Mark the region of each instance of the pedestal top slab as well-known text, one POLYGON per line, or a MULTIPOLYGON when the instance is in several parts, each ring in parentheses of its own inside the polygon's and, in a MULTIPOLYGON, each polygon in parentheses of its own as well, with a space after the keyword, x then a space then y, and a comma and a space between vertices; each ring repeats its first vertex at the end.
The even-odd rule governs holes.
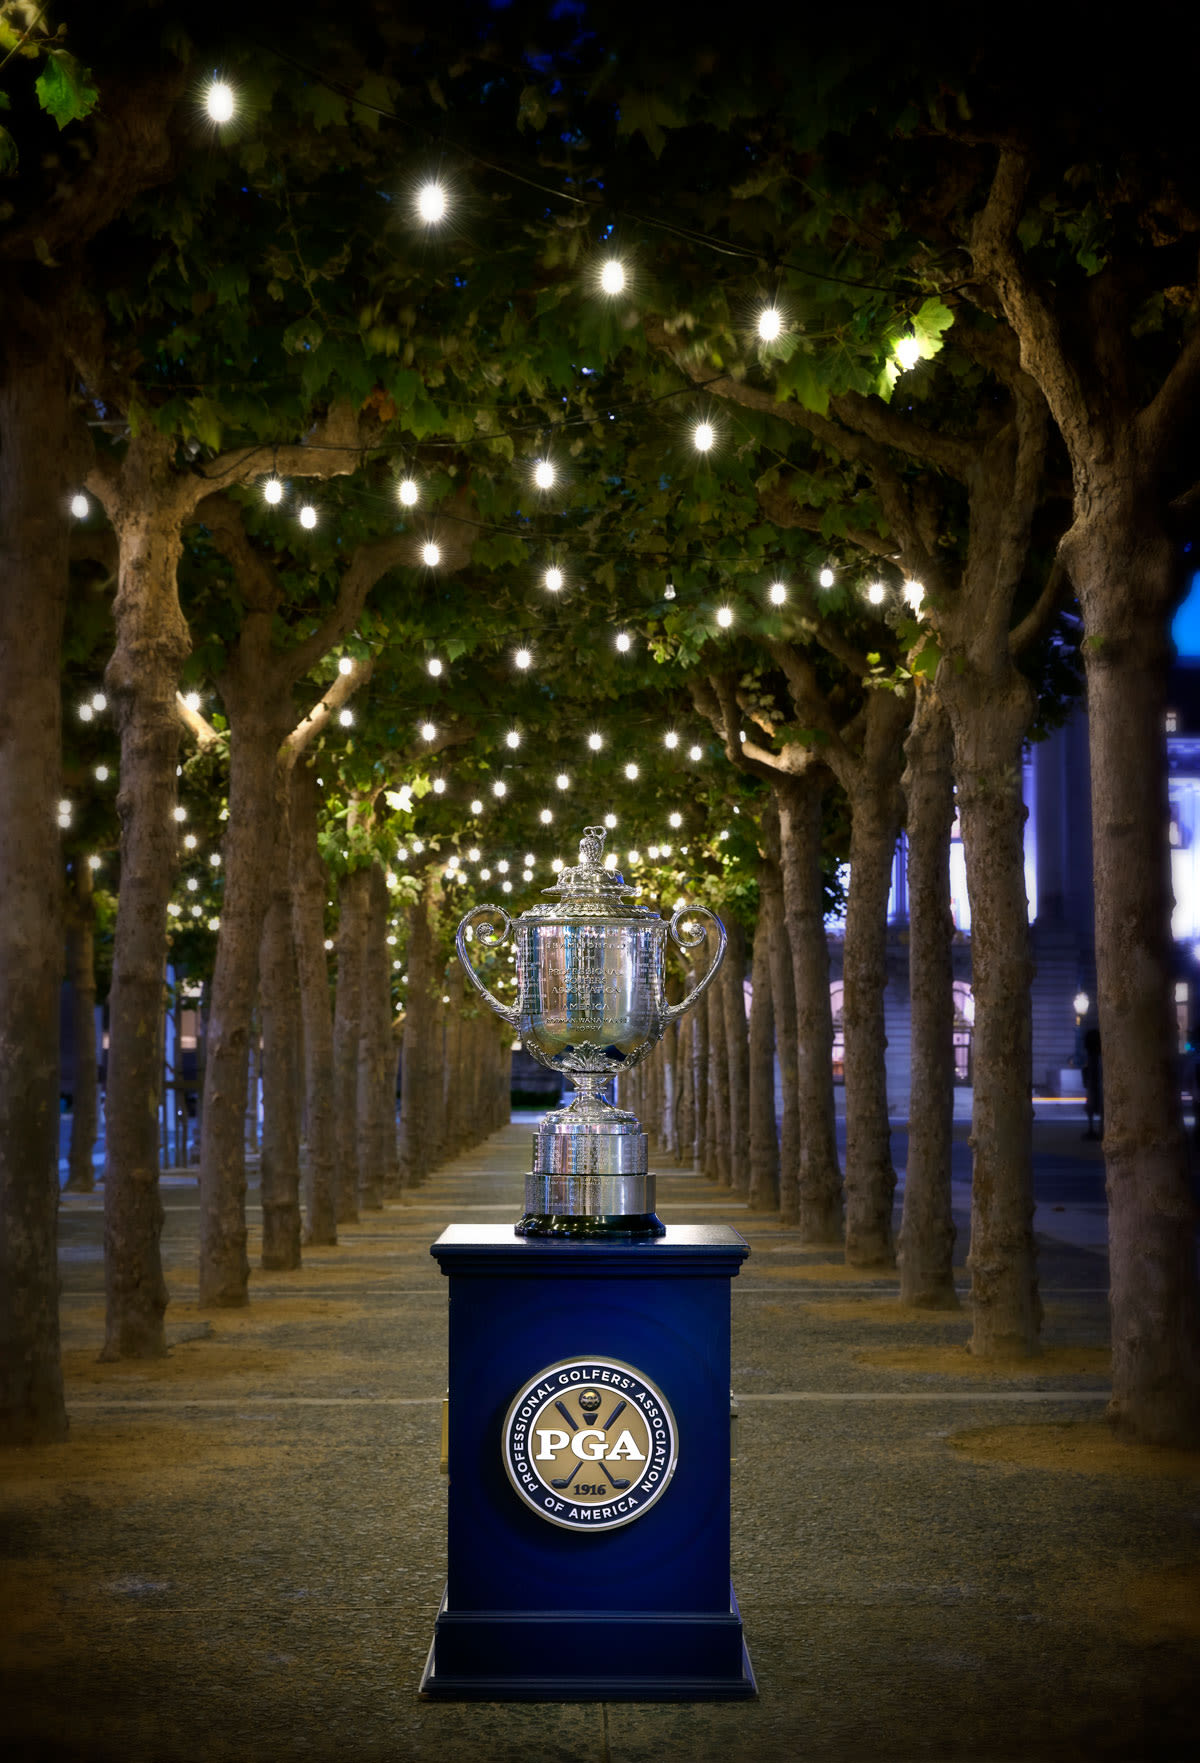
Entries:
POLYGON ((457 1223, 447 1227, 429 1250, 445 1273, 517 1272, 544 1277, 560 1272, 574 1276, 604 1270, 626 1273, 719 1275, 734 1276, 751 1249, 733 1227, 714 1224, 668 1225, 664 1237, 631 1242, 518 1237, 511 1224, 457 1223))

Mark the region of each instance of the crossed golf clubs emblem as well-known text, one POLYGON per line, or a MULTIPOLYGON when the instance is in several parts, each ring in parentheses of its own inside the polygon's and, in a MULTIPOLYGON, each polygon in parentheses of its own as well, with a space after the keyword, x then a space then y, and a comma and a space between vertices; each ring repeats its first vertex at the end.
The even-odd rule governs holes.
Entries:
MULTIPOLYGON (((587 1389, 579 1394, 579 1407, 585 1423, 594 1422, 604 1400, 599 1391, 587 1389)), ((550 1484, 556 1491, 568 1488, 586 1461, 595 1460, 579 1455, 568 1474, 560 1478, 552 1478, 550 1484)), ((556 1399, 553 1405, 566 1422, 573 1436, 581 1430, 578 1422, 561 1399, 556 1399)), ((613 1473, 609 1464, 604 1463, 604 1474, 617 1492, 627 1490, 632 1484, 632 1478, 623 1478, 613 1473)), ((603 1434, 607 1434, 626 1408, 627 1402, 623 1399, 617 1401, 600 1430, 603 1434)))

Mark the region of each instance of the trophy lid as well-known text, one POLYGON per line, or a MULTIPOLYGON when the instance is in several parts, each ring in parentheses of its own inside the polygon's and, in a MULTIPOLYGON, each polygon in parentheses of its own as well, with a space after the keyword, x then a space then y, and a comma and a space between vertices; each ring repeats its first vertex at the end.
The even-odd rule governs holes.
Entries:
POLYGON ((564 869, 555 884, 543 892, 558 896, 558 904, 537 906, 522 914, 522 918, 605 917, 658 918, 658 914, 649 908, 626 903, 625 897, 636 891, 615 868, 606 868, 601 860, 606 831, 604 826, 586 826, 579 844, 579 864, 564 869))

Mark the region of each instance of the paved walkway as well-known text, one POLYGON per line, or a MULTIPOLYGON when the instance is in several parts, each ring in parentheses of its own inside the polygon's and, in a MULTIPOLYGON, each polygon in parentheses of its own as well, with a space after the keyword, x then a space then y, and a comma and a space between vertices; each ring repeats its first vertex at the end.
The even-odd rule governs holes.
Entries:
POLYGON ((1100 1423, 1106 1392, 1106 1263, 1096 1248, 1042 1238, 1046 1355, 1032 1365, 982 1373, 965 1354, 966 1317, 904 1313, 892 1277, 869 1278, 819 1254, 686 1171, 659 1176, 663 1217, 732 1222, 753 1250, 734 1287, 734 1383, 743 1416, 733 1495, 734 1575, 761 1695, 750 1705, 423 1705, 416 1694, 444 1574, 444 1485, 437 1471, 440 1399, 445 1386, 445 1287, 427 1248, 448 1221, 516 1216, 530 1128, 518 1123, 434 1176, 424 1188, 345 1229, 337 1248, 309 1251, 298 1274, 254 1274, 249 1309, 200 1315, 195 1308, 196 1181, 181 1174, 164 1181, 171 1356, 157 1366, 98 1366, 103 1284, 100 1196, 63 1197, 63 1318, 72 1436, 64 1446, 0 1456, 0 1757, 132 1763, 248 1763, 279 1758, 624 1763, 914 1759, 1181 1759, 1193 1755, 1200 1642, 1200 1462, 1115 1447, 1100 1423))

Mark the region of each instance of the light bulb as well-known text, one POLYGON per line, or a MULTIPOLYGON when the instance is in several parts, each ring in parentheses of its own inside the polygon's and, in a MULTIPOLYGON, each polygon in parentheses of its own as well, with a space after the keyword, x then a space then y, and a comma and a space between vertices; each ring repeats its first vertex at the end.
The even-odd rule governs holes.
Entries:
POLYGON ((827 589, 833 587, 835 580, 835 574, 833 569, 827 565, 820 570, 818 580, 820 587, 827 589))
POLYGON ((339 714, 339 723, 344 727, 348 727, 352 725, 354 720, 353 713, 349 708, 343 708, 339 714))
POLYGON ((506 874, 509 868, 509 864, 507 860, 502 859, 497 864, 497 869, 500 874, 506 874))
POLYGON ((78 715, 81 721, 86 723, 92 721, 94 717, 94 710, 91 702, 84 702, 78 706, 78 715))
POLYGON ((673 812, 669 817, 669 824, 674 829, 679 829, 682 825, 682 815, 678 812, 673 812))
POLYGON ((616 648, 621 652, 628 652, 631 646, 631 639, 626 633, 623 632, 616 634, 615 643, 616 648))
POLYGON ((441 220, 446 213, 447 199, 443 187, 434 180, 423 185, 418 192, 417 205, 420 218, 428 223, 435 223, 441 220))
POLYGON ((532 853, 525 853, 523 859, 523 863, 525 867, 532 867, 535 863, 536 859, 532 853))
POLYGON ((639 775, 639 769, 636 763, 630 762, 624 767, 624 774, 627 780, 631 781, 635 781, 639 775))
POLYGON ((542 824, 547 825, 551 824, 553 819, 552 811, 548 809, 541 810, 539 818, 542 824))
POLYGON ((481 854, 480 848, 476 846, 471 846, 467 853, 468 860, 472 862, 478 862, 480 858, 481 854))
POLYGON ((604 824, 609 829, 615 829, 618 823, 616 815, 611 812, 605 815, 604 824))
POLYGON ((230 121, 234 113, 235 103, 233 90, 226 82, 215 80, 209 85, 205 98, 206 110, 211 120, 219 124, 230 121))
POLYGON ((867 594, 869 602, 874 605, 881 604, 885 598, 886 590, 883 583, 877 581, 868 585, 867 594))
POLYGON ((427 663, 427 670, 431 677, 435 678, 440 677, 443 671, 443 664, 440 659, 435 657, 429 659, 427 663))
POLYGON ((493 795, 499 798, 503 798, 507 792, 507 786, 503 780, 496 780, 491 786, 493 795))
POLYGON ((402 505, 406 507, 416 506, 419 494, 417 482, 410 477, 406 477, 398 484, 398 496, 402 505))
POLYGON ((102 860, 98 854, 93 854, 88 857, 88 865, 90 869, 94 871, 100 869, 102 860))
POLYGON ((324 947, 327 952, 332 951, 334 946, 333 940, 328 938, 324 940, 324 947))
POLYGON ((439 795, 445 792, 446 788, 446 783, 443 778, 439 777, 433 780, 432 788, 434 793, 439 795))
POLYGON ((191 892, 196 892, 199 888, 199 881, 194 877, 188 877, 186 884, 187 890, 191 892))
POLYGON ((98 692, 93 695, 91 702, 93 709, 97 712, 101 712, 105 710, 107 706, 107 700, 104 692, 98 692))
POLYGON ((425 722, 420 727, 419 731, 423 739, 428 742, 433 740, 437 732, 435 725, 429 722, 425 722))
POLYGON ((419 839, 412 840, 412 848, 415 853, 419 854, 423 852, 425 848, 424 842, 419 839))
POLYGON ((552 872, 556 874, 560 873, 564 867, 563 859, 557 857, 553 859, 551 864, 552 872))
POLYGON ((921 350, 919 342, 915 336, 905 336, 898 341, 894 352, 896 361, 901 371, 906 372, 914 368, 921 357, 921 350))
POLYGON ((480 878, 485 881, 491 879, 491 872, 490 868, 485 867, 480 869, 480 878))
POLYGON ((194 691, 186 694, 184 701, 187 708, 194 713, 200 710, 202 701, 199 693, 194 691))
POLYGON ((604 867, 609 870, 615 870, 617 862, 617 856, 613 853, 609 853, 604 860, 604 867))
POLYGON ((679 746, 679 736, 674 730, 668 730, 664 736, 664 744, 668 749, 673 750, 679 746))
POLYGON ((354 664, 353 659, 348 656, 341 656, 338 662, 338 669, 340 674, 347 675, 352 672, 354 664))
POLYGON ((428 542, 423 546, 421 554, 423 563, 430 568, 437 567, 441 560, 441 554, 439 546, 433 542, 428 542))
POLYGON ((906 602, 914 612, 918 612, 922 604, 925 592, 922 584, 915 580, 909 578, 903 585, 903 595, 906 602))
POLYGON ((675 599, 676 595, 676 589, 674 583, 667 583, 664 588, 664 598, 669 601, 675 599))
POLYGON ((181 915, 182 909, 178 903, 173 901, 168 903, 167 910, 169 915, 173 917, 177 917, 181 915))
POLYGON ((562 589, 564 582, 563 572, 557 566, 552 566, 545 571, 544 584, 549 591, 556 592, 562 589))
POLYGON ((94 775, 96 780, 102 782, 107 781, 109 774, 109 768, 102 764, 95 767, 94 775))
POLYGON ((512 885, 511 881, 505 880, 502 884, 502 891, 507 894, 512 892, 512 885))
POLYGON ((593 751, 598 751, 601 747, 603 743, 603 737, 598 732, 594 732, 588 735, 588 747, 593 751))
POLYGON ((263 483, 263 495, 266 503, 273 506, 279 504, 283 497, 283 485, 277 477, 272 476, 263 483))
POLYGON ((533 879, 533 875, 531 870, 527 868, 522 873, 522 880, 527 883, 533 879))
POLYGON ((317 512, 311 502, 306 502, 300 512, 300 525, 310 532, 317 523, 317 512))
POLYGON ((620 261, 615 259, 609 259, 602 266, 600 277, 601 288, 606 293, 612 295, 622 292, 625 286, 626 278, 624 268, 620 261))
POLYGON ((175 807, 173 811, 173 817, 175 821, 181 823, 187 819, 187 809, 181 804, 175 807))
POLYGON ((402 863, 407 861, 409 854, 408 849, 403 846, 398 846, 396 852, 397 860, 402 863))
POLYGON ((656 861, 660 853, 660 849, 657 845, 653 844, 648 847, 648 855, 651 861, 656 861))
POLYGON ((689 758, 694 761, 698 761, 703 757, 701 747, 697 745, 693 745, 689 750, 689 758))
POLYGON ((781 315, 775 307, 769 306, 762 310, 758 319, 758 336, 764 341, 772 341, 778 338, 783 328, 781 315))
POLYGON ((196 834, 189 833, 185 837, 183 841, 185 849, 193 850, 197 847, 198 841, 196 834))
POLYGON ((783 604, 787 598, 787 590, 785 584, 776 581, 769 589, 768 597, 771 603, 777 605, 783 604))
POLYGON ((715 440, 715 432, 712 425, 706 422, 698 423, 693 432, 693 443, 698 451, 705 452, 711 449, 715 440))
POLYGON ((475 797, 470 804, 470 813, 477 815, 483 811, 483 803, 481 799, 475 797))
POLYGON ((526 670, 530 668, 532 664, 532 657, 531 652, 527 649, 523 648, 516 651, 513 659, 516 667, 521 670, 526 670))
POLYGON ((554 465, 548 460, 541 460, 536 463, 534 471, 534 479, 537 487, 544 490, 553 486, 556 475, 554 465))
POLYGON ((723 628, 728 628, 732 625, 734 616, 731 608, 726 606, 719 609, 716 616, 718 625, 723 628))
POLYGON ((639 850, 630 850, 627 855, 627 860, 631 865, 639 863, 641 859, 639 850))
POLYGON ((208 858, 211 867, 219 867, 221 863, 221 857, 219 853, 213 852, 208 858))
POLYGON ((672 846, 668 843, 663 843, 660 847, 661 855, 665 858, 669 858, 672 853, 672 846))
POLYGON ((87 496, 80 492, 73 496, 70 503, 70 512, 76 519, 83 519, 89 514, 90 504, 87 496))
POLYGON ((506 745, 511 749, 515 749, 519 747, 521 739, 520 733, 516 730, 510 730, 506 736, 506 745))
POLYGON ((564 773, 557 774, 555 781, 556 786, 560 791, 564 791, 568 789, 571 781, 569 775, 564 773))

